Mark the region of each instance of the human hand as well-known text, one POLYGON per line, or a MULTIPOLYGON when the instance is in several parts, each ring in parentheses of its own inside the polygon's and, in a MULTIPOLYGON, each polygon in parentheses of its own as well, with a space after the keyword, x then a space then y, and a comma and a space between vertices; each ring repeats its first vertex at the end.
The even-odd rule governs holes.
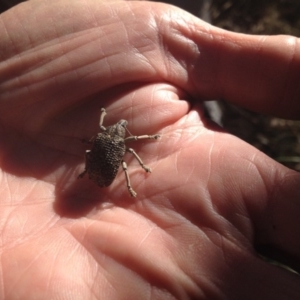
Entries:
POLYGON ((0 93, 1 230, 2 280, 1 298, 10 299, 52 298, 77 299, 297 299, 300 291, 298 277, 261 260, 253 249, 256 244, 267 244, 280 250, 284 258, 300 270, 299 175, 270 159, 256 149, 204 120, 199 100, 221 98, 255 110, 287 117, 299 117, 299 84, 300 58, 299 41, 291 37, 257 37, 230 33, 213 27, 172 6, 143 2, 60 1, 29 1, 1 15, 1 36, 0 93), (86 146, 80 143, 82 138, 89 138, 99 131, 98 124, 101 106, 107 109, 106 125, 113 124, 120 119, 127 119, 133 135, 161 133, 160 141, 139 142, 131 145, 153 170, 151 175, 146 174, 130 156, 126 156, 132 185, 138 194, 136 200, 129 197, 122 170, 109 188, 101 189, 89 180, 75 180, 83 168, 83 157, 86 146))

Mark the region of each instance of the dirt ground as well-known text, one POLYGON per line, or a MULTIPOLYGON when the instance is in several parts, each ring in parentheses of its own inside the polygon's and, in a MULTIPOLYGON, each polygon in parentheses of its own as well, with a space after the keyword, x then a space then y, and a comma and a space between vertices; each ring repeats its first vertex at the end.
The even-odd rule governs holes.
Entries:
POLYGON ((272 35, 277 34, 287 34, 296 36, 300 36, 300 1, 290 0, 241 0, 237 1, 219 0, 214 0, 211 9, 211 14, 213 22, 215 25, 232 31, 256 34, 268 34, 272 35))

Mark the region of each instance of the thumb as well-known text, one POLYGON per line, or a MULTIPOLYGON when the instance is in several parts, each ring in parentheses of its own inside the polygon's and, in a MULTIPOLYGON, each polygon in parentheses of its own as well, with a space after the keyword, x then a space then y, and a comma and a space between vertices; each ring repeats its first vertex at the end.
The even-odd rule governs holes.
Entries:
POLYGON ((252 110, 288 118, 300 118, 300 104, 299 100, 300 92, 299 80, 300 76, 300 39, 290 36, 258 36, 233 33, 209 25, 197 18, 178 10, 168 8, 163 15, 159 12, 161 21, 158 29, 164 43, 165 57, 168 62, 168 77, 173 79, 173 83, 180 86, 201 99, 223 99, 252 110))

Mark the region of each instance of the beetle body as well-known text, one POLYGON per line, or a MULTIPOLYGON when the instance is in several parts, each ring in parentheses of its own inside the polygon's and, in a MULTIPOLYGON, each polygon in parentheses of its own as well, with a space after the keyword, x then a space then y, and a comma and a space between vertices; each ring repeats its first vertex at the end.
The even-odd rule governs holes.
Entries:
POLYGON ((116 176, 126 151, 125 142, 124 143, 125 133, 125 128, 118 122, 116 125, 108 127, 106 131, 97 134, 97 135, 93 141, 93 145, 90 151, 86 152, 86 170, 91 180, 101 187, 106 187, 110 185, 114 180, 116 176))
POLYGON ((82 178, 87 173, 90 179, 96 183, 99 187, 107 187, 113 182, 121 165, 125 173, 127 187, 129 192, 132 197, 136 197, 136 192, 132 189, 127 171, 127 165, 123 159, 126 151, 132 153, 138 161, 142 168, 147 172, 151 172, 151 169, 145 165, 141 159, 133 149, 126 147, 125 142, 143 139, 157 139, 160 137, 158 134, 154 135, 130 136, 126 138, 126 127, 128 123, 126 120, 121 120, 114 125, 107 127, 107 128, 102 125, 106 112, 103 107, 101 110, 100 122, 99 124, 102 131, 92 138, 87 143, 92 145, 91 150, 86 150, 85 161, 85 170, 77 177, 82 178))

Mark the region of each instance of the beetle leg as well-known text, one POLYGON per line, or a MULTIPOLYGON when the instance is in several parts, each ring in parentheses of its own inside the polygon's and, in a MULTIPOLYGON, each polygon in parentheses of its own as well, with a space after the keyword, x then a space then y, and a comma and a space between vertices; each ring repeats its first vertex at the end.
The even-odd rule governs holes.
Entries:
POLYGON ((88 158, 90 151, 91 150, 86 150, 85 157, 85 168, 83 172, 78 175, 78 178, 83 178, 86 173, 87 173, 87 168, 86 170, 88 158))
POLYGON ((160 135, 158 134, 154 134, 156 135, 148 135, 134 136, 130 136, 124 139, 125 143, 126 141, 130 141, 135 140, 135 141, 143 139, 154 139, 158 140, 156 139, 160 138, 160 135))
POLYGON ((136 197, 137 193, 132 189, 130 182, 129 176, 127 170, 127 165, 125 161, 122 161, 122 167, 125 174, 127 186, 129 192, 131 196, 132 197, 136 197))
POLYGON ((100 127, 104 132, 106 129, 103 125, 104 118, 106 114, 107 114, 105 109, 103 108, 101 108, 101 112, 99 124, 100 127))
POLYGON ((135 157, 138 161, 141 166, 146 172, 151 173, 151 168, 145 165, 144 164, 143 162, 136 152, 131 148, 126 148, 126 151, 129 152, 135 156, 135 157))
POLYGON ((87 172, 85 169, 83 172, 79 174, 77 178, 83 178, 84 176, 87 172))

